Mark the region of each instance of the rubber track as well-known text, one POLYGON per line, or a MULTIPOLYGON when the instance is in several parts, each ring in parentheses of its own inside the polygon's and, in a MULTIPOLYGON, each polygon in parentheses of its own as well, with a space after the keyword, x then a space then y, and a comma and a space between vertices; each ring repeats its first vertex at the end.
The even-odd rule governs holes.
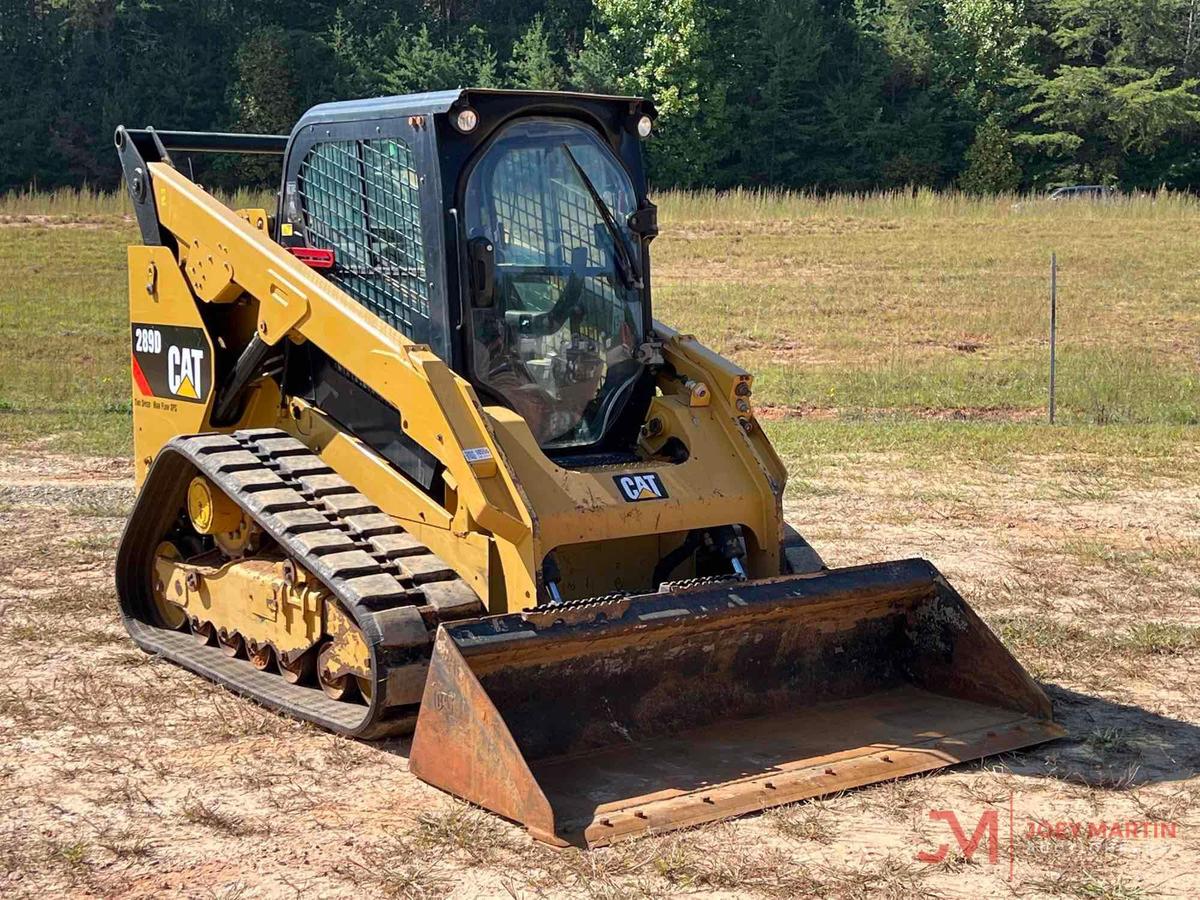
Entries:
POLYGON ((117 588, 126 627, 137 644, 272 708, 345 734, 369 739, 410 730, 413 725, 437 624, 485 614, 476 593, 440 558, 406 532, 300 442, 276 428, 175 437, 160 452, 137 499, 121 539, 117 557, 117 588), (375 686, 371 706, 331 700, 317 687, 290 685, 277 674, 257 671, 248 661, 226 657, 218 648, 198 645, 190 634, 161 627, 154 622, 151 581, 156 547, 177 523, 189 482, 201 472, 241 506, 292 559, 321 581, 356 621, 370 649, 375 686))

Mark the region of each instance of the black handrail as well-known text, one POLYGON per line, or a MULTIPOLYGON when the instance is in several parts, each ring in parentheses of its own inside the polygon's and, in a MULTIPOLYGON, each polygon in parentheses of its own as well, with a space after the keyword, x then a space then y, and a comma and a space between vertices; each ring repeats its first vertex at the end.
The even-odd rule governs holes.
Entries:
POLYGON ((117 129, 117 144, 120 148, 123 133, 144 153, 146 148, 155 148, 155 134, 167 151, 207 153, 229 153, 259 155, 284 155, 289 136, 281 135, 179 131, 162 131, 155 129, 117 129))

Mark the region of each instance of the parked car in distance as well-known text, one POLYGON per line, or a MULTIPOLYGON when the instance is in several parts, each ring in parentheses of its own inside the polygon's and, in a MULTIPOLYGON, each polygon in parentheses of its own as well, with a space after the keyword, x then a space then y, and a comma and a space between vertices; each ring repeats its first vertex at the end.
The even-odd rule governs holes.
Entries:
POLYGON ((1077 185, 1060 187, 1051 192, 1048 199, 1054 201, 1080 199, 1094 200, 1112 198, 1116 193, 1113 188, 1101 185, 1077 185))

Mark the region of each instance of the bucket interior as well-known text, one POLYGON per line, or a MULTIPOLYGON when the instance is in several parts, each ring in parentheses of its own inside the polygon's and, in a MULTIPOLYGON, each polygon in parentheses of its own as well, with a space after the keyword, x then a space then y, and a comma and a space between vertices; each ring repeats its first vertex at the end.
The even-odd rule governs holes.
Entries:
POLYGON ((561 757, 532 764, 532 772, 554 812, 559 835, 594 846, 608 844, 636 832, 683 827, 928 770, 1058 736, 1042 722, 1017 713, 936 694, 908 685, 773 715, 711 725, 660 738, 609 748, 585 756, 561 757))
POLYGON ((551 813, 559 839, 595 845, 648 829, 679 827, 982 756, 1058 736, 1044 696, 975 614, 939 577, 872 577, 859 568, 852 577, 768 582, 738 588, 732 601, 719 605, 698 596, 662 599, 654 608, 574 623, 564 621, 480 643, 450 630, 443 653, 457 655, 489 707, 493 726, 501 725, 551 813))

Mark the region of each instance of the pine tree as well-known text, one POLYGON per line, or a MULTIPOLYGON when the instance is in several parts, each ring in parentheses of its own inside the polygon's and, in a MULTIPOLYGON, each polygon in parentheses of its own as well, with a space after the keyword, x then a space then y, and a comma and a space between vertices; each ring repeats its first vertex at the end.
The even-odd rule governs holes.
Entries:
POLYGON ((466 70, 465 62, 452 46, 439 46, 434 44, 428 26, 422 25, 419 30, 400 41, 387 64, 381 68, 383 87, 392 94, 404 94, 432 90, 443 90, 464 86, 466 70))
POLYGON ((822 79, 832 46, 826 19, 814 0, 766 0, 735 4, 725 24, 725 44, 741 39, 736 51, 739 76, 731 86, 729 107, 745 109, 744 121, 724 163, 737 182, 767 185, 798 184, 809 181, 814 174, 812 163, 820 158, 818 130, 825 126, 820 94, 822 79))
POLYGON ((536 16, 529 27, 513 47, 511 59, 507 67, 508 75, 507 82, 511 87, 535 90, 553 91, 561 89, 566 76, 554 59, 549 40, 541 16, 536 16))
POLYGON ((472 86, 483 88, 495 88, 500 86, 500 81, 497 55, 488 40, 487 33, 477 25, 469 28, 467 49, 469 64, 469 81, 472 86))
POLYGON ((55 109, 61 100, 52 87, 56 78, 60 36, 63 30, 61 9, 47 7, 36 0, 19 0, 7 9, 0 30, 0 57, 9 62, 0 68, 0 96, 6 98, 6 109, 0 120, 0 145, 6 149, 0 155, 0 191, 23 187, 35 181, 39 187, 53 187, 70 180, 72 174, 56 142, 50 140, 55 109))
POLYGON ((1047 40, 1040 53, 1009 80, 1019 99, 1014 118, 1014 144, 1029 157, 1035 183, 1044 186, 1075 182, 1104 182, 1151 188, 1170 181, 1169 172, 1194 170, 1194 166, 1179 166, 1179 146, 1193 146, 1200 135, 1200 86, 1191 47, 1191 5, 1180 0, 1146 3, 1129 0, 1049 0, 1045 8, 1047 40))
MULTIPOLYGON (((238 49, 235 58, 236 80, 231 90, 237 131, 287 135, 301 115, 312 105, 334 98, 335 77, 330 48, 313 33, 270 25, 255 30, 238 49), (272 60, 271 66, 264 65, 263 60, 272 60)), ((268 184, 278 177, 277 162, 252 157, 241 157, 225 163, 218 171, 220 176, 233 178, 235 182, 268 184)))
POLYGON ((400 94, 475 86, 490 87, 496 85, 496 57, 482 30, 475 28, 468 29, 466 42, 459 40, 443 43, 435 43, 428 27, 423 25, 415 34, 402 36, 391 56, 390 62, 381 72, 382 87, 391 93, 400 94))
POLYGON ((959 180, 959 188, 968 193, 979 195, 1016 191, 1021 181, 1021 172, 1013 156, 1010 137, 993 117, 982 122, 977 130, 974 142, 966 153, 966 167, 959 180))

